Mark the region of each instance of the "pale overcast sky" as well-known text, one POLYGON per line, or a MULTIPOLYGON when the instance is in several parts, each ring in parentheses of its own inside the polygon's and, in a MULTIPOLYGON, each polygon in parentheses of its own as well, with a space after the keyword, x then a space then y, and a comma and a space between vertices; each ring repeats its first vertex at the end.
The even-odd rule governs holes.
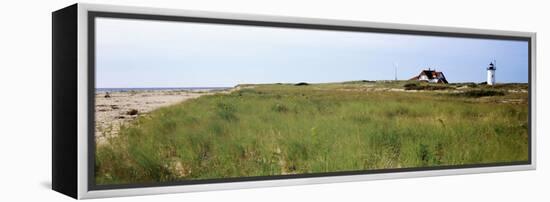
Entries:
POLYGON ((497 59, 496 82, 528 82, 528 43, 523 41, 477 39, 354 32, 246 26, 141 20, 105 18, 96 18, 96 88, 172 87, 228 87, 244 83, 280 83, 309 82, 314 83, 356 80, 394 80, 394 64, 398 64, 398 79, 408 79, 418 74, 422 69, 430 67, 444 72, 449 82, 481 82, 486 80, 486 67, 493 59, 497 59))

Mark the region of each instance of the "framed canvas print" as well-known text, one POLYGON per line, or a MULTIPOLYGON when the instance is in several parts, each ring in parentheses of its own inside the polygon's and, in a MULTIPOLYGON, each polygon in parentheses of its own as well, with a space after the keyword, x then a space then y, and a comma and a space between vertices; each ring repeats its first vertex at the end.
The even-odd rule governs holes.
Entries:
POLYGON ((88 4, 76 4, 53 12, 53 189, 75 198, 90 198, 336 182, 525 170, 535 169, 535 33, 287 17, 88 4))

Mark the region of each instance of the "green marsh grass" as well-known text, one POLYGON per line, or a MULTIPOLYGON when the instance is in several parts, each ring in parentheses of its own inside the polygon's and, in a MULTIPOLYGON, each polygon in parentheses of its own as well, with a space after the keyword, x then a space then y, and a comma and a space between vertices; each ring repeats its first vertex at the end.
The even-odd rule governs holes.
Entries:
POLYGON ((259 85, 225 94, 206 95, 172 106, 161 108, 121 128, 119 135, 96 147, 96 184, 109 184, 141 183, 237 177, 313 173, 381 169, 526 161, 528 157, 528 108, 526 103, 506 103, 498 101, 510 98, 528 99, 526 93, 510 93, 491 97, 490 100, 477 96, 446 96, 450 93, 425 92, 364 91, 365 85, 385 85, 402 87, 404 83, 394 84, 374 84, 369 81, 337 84, 313 84, 297 86, 290 84, 259 85))

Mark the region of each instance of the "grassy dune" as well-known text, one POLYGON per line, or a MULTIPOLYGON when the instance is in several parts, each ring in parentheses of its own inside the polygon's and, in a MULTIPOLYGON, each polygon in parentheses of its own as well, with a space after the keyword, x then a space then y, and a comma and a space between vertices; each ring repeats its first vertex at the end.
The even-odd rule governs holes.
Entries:
POLYGON ((288 84, 254 85, 246 86, 229 94, 208 95, 172 106, 159 109, 122 128, 119 135, 108 140, 108 144, 98 145, 96 155, 96 184, 113 184, 159 182, 179 180, 310 173, 377 169, 524 161, 528 159, 528 114, 527 93, 523 91, 510 92, 527 88, 522 84, 495 87, 459 85, 448 85, 450 89, 433 91, 405 91, 404 82, 387 83, 360 81, 353 82, 296 86, 288 84))

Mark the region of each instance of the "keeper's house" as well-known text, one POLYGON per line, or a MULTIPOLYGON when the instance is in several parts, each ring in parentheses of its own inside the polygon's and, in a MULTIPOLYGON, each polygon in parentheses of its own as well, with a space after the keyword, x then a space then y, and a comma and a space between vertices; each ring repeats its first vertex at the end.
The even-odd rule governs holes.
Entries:
POLYGON ((447 84, 448 82, 445 77, 443 73, 444 72, 438 72, 434 69, 435 70, 427 69, 429 70, 425 70, 421 71, 419 75, 412 78, 409 80, 415 80, 428 82, 433 83, 442 83, 447 84))

